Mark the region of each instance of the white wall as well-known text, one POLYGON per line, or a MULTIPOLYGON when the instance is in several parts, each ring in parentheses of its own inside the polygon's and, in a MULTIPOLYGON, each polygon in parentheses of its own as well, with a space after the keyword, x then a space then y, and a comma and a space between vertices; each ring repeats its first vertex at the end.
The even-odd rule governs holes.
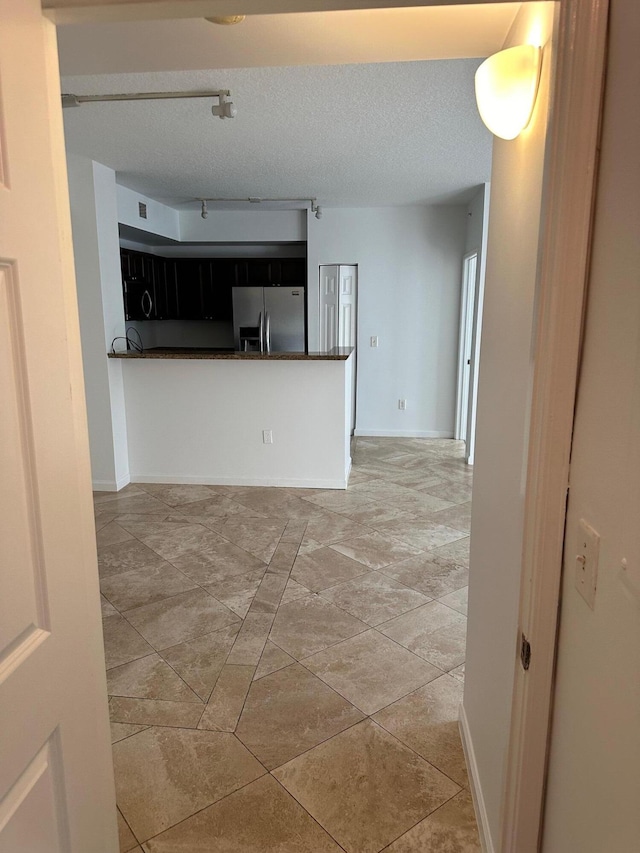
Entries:
POLYGON ((178 211, 171 207, 123 186, 117 185, 118 222, 146 231, 176 240, 180 240, 180 225, 178 211), (139 214, 139 201, 147 204, 147 219, 141 218, 139 214))
POLYGON ((557 675, 543 846, 544 853, 602 853, 608 851, 627 853, 640 850, 640 292, 638 273, 640 266, 640 167, 640 113, 629 106, 636 103, 640 73, 640 7, 635 0, 612 0, 608 69, 591 275, 572 455, 557 675), (577 526, 584 517, 602 536, 595 609, 589 609, 574 587, 577 526), (624 557, 629 565, 625 571, 620 563, 624 557))
POLYGON ((318 349, 318 277, 320 264, 358 264, 358 365, 357 434, 453 436, 454 427, 459 308, 462 258, 465 238, 466 210, 464 206, 407 206, 375 208, 325 208, 322 220, 308 217, 309 349, 318 349), (375 334, 379 339, 379 348, 370 348, 369 340, 375 334), (398 411, 399 398, 407 399, 407 411, 398 411))
POLYGON ((262 209, 236 210, 209 210, 208 219, 202 219, 199 210, 180 210, 180 240, 187 242, 237 242, 250 243, 273 242, 297 242, 306 240, 306 212, 299 210, 266 210, 262 209))
POLYGON ((124 322, 118 240, 115 171, 74 154, 68 154, 68 168, 75 262, 90 443, 92 474, 95 489, 115 490, 128 483, 128 458, 123 385, 121 363, 108 360, 107 351, 113 338, 124 333, 124 322))
POLYGON ((132 481, 345 488, 350 462, 349 445, 350 423, 350 374, 352 358, 347 361, 263 360, 155 360, 131 359, 123 363, 132 481), (273 430, 273 445, 263 445, 262 430, 273 430))
POLYGON ((530 360, 546 125, 549 97, 550 47, 548 43, 553 27, 553 3, 524 3, 504 46, 525 43, 533 30, 538 29, 546 43, 541 84, 534 115, 528 128, 513 142, 494 140, 491 192, 491 204, 480 365, 472 523, 466 675, 463 709, 463 725, 472 759, 472 774, 489 851, 498 848, 506 756, 508 747, 516 642, 523 527, 523 507, 531 370, 530 360))

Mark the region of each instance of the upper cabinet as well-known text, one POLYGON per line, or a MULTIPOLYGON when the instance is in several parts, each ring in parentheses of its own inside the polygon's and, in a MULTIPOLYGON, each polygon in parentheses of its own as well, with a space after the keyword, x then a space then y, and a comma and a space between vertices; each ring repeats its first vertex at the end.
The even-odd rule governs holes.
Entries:
POLYGON ((121 256, 125 320, 165 320, 169 319, 232 321, 232 287, 237 286, 268 286, 289 285, 306 286, 306 262, 305 258, 275 259, 183 258, 167 258, 122 248, 121 256))

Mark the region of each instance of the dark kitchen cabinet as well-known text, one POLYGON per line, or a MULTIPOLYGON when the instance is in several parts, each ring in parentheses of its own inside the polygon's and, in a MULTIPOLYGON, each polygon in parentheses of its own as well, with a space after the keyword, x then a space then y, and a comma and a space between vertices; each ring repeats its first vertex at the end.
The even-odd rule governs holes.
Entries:
POLYGON ((188 258, 181 258, 176 260, 177 304, 177 318, 185 320, 200 320, 204 319, 200 269, 202 261, 198 259, 188 258))
POLYGON ((124 304, 126 320, 194 320, 233 321, 232 288, 237 285, 278 286, 306 286, 306 258, 267 259, 259 258, 244 259, 230 258, 168 258, 128 249, 121 248, 121 261, 124 304))

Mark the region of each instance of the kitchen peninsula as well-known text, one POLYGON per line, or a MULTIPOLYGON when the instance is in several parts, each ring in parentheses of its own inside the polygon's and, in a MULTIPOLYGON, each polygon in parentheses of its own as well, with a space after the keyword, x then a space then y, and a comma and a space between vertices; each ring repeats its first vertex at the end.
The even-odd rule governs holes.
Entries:
POLYGON ((110 353, 108 357, 122 359, 129 462, 132 482, 187 483, 345 489, 351 464, 350 441, 353 424, 352 390, 354 359, 352 348, 336 349, 326 353, 277 353, 241 352, 198 349, 156 348, 139 353, 130 351, 110 353))

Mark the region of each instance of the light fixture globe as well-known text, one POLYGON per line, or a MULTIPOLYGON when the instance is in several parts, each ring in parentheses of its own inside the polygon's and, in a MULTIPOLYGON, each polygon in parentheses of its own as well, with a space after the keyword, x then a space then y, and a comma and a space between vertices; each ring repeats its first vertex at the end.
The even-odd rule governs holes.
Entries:
POLYGON ((209 22, 214 23, 220 25, 233 25, 238 24, 244 21, 246 17, 245 15, 235 15, 231 16, 222 16, 208 17, 204 19, 209 22))
POLYGON ((539 83, 541 59, 541 49, 532 45, 521 45, 501 51, 486 59, 477 70, 475 77, 475 90, 478 109, 483 122, 494 135, 506 140, 515 139, 528 124, 531 118, 536 98, 539 83))

